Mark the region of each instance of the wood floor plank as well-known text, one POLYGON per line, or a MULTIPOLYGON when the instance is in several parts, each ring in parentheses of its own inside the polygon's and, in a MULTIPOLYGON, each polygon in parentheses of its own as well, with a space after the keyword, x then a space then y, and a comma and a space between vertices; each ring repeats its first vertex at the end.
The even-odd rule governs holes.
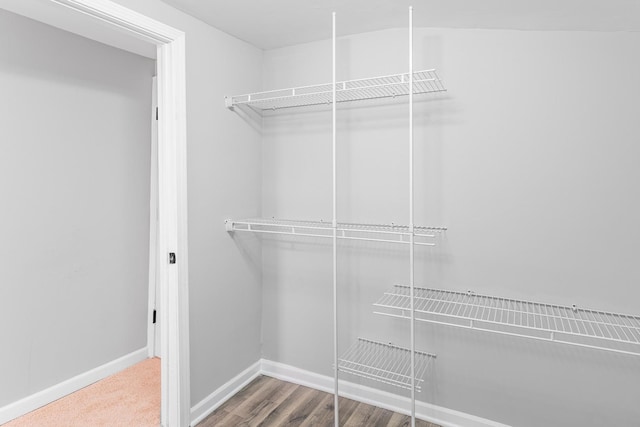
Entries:
POLYGON ((259 427, 276 426, 280 426, 284 425, 290 416, 297 408, 300 405, 306 400, 312 397, 315 393, 315 391, 305 387, 299 387, 268 415, 259 425, 259 427))
POLYGON ((266 377, 260 384, 262 384, 254 390, 249 399, 246 399, 230 411, 238 416, 243 419, 248 419, 261 410, 268 401, 269 397, 277 393, 278 389, 283 387, 284 383, 275 379, 266 377))
POLYGON ((228 412, 232 412, 235 408, 244 402, 251 399, 255 392, 261 388, 267 381, 268 377, 263 376, 259 376, 251 382, 219 407, 217 410, 228 412))
POLYGON ((234 414, 232 414, 224 410, 218 409, 211 415, 206 418, 196 426, 201 427, 235 427, 239 425, 243 422, 243 419, 234 414))
POLYGON ((322 399, 316 407, 300 425, 300 427, 310 427, 329 426, 333 424, 334 414, 333 395, 328 393, 321 392, 322 394, 322 399))
MULTIPOLYGON (((199 424, 198 427, 332 427, 334 418, 334 402, 332 394, 263 376, 260 376, 230 399, 199 424)), ((345 427, 410 427, 410 417, 377 407, 340 397, 339 402, 340 426, 345 427)), ((438 427, 437 425, 417 419, 415 427, 438 427)))
POLYGON ((388 427, 402 427, 404 426, 403 422, 405 421, 405 416, 401 414, 397 413, 394 412, 388 423, 388 427))
POLYGON ((303 423, 311 413, 319 406, 322 401, 324 397, 322 392, 315 391, 310 397, 306 399, 298 405, 288 418, 286 423, 284 424, 285 426, 296 427, 303 423))
POLYGON ((300 386, 291 383, 281 382, 281 387, 277 388, 274 393, 270 396, 258 410, 254 410, 250 417, 246 419, 246 421, 239 427, 256 427, 263 423, 264 420, 287 398, 300 386))
POLYGON ((268 398, 275 403, 279 404, 281 403, 292 394, 293 391, 301 386, 296 384, 283 381, 275 380, 273 381, 278 381, 283 385, 277 389, 275 393, 268 398))
POLYGON ((393 414, 393 412, 382 408, 376 407, 369 421, 368 425, 376 427, 387 427, 390 419, 393 414))
POLYGON ((342 397, 340 397, 338 402, 339 406, 339 421, 340 425, 345 425, 347 419, 349 419, 360 403, 356 401, 342 397))
POLYGON ((351 416, 347 419, 345 423, 345 427, 358 426, 370 426, 370 419, 373 414, 375 407, 361 403, 359 403, 353 412, 351 416))

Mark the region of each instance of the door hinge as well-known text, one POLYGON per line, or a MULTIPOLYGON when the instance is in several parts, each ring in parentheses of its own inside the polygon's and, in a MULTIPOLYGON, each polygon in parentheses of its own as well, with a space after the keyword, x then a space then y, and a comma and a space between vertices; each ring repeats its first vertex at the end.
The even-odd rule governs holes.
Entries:
POLYGON ((155 111, 156 115, 156 122, 159 118, 159 110, 157 106, 155 111))
POLYGON ((155 309, 153 310, 152 323, 155 324, 156 324, 156 313, 157 313, 155 309))
POLYGON ((172 252, 170 252, 169 255, 169 264, 176 264, 176 254, 172 252))

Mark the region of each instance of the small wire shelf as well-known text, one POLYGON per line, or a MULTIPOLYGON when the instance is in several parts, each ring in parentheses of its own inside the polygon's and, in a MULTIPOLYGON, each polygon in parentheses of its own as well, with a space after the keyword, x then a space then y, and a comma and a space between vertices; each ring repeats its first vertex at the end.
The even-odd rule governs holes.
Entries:
MULTIPOLYGON (((406 389, 411 389, 411 353, 409 349, 365 339, 359 338, 338 361, 338 366, 340 371, 406 389)), ((424 381, 424 377, 436 356, 425 352, 415 351, 415 391, 421 391, 421 385, 424 381)))
MULTIPOLYGON (((416 320, 509 335, 568 344, 635 355, 640 355, 640 317, 588 309, 503 298, 478 294, 416 287, 414 291, 414 307, 416 320)), ((384 294, 379 301, 375 303, 376 313, 396 317, 410 318, 410 290, 408 286, 397 285, 384 294)))
MULTIPOLYGON (((245 232, 299 236, 329 238, 333 238, 333 228, 331 223, 320 221, 310 221, 267 219, 229 220, 225 221, 227 232, 245 232)), ((373 224, 337 223, 337 239, 409 244, 411 232, 408 226, 391 224, 373 224)), ((446 231, 446 227, 435 227, 415 226, 414 231, 415 238, 414 243, 421 246, 435 246, 434 239, 441 233, 446 231)))
MULTIPOLYGON (((333 98, 332 83, 324 84, 232 96, 225 98, 227 107, 231 109, 239 105, 246 105, 258 110, 275 110, 285 108, 299 107, 326 104, 331 104, 333 98)), ((409 85, 409 73, 346 81, 336 83, 336 99, 338 103, 409 95, 410 90, 409 85)), ((422 94, 446 91, 436 71, 432 69, 430 70, 417 71, 413 73, 413 94, 422 94)))

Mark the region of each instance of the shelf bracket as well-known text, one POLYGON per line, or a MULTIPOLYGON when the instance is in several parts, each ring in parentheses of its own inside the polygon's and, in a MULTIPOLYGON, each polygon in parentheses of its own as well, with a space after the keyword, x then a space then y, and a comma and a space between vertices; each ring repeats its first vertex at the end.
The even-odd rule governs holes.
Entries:
POLYGON ((229 110, 234 111, 233 97, 225 96, 225 105, 229 110))
POLYGON ((233 220, 229 219, 226 219, 225 222, 225 228, 227 232, 233 232, 234 230, 234 224, 233 220))

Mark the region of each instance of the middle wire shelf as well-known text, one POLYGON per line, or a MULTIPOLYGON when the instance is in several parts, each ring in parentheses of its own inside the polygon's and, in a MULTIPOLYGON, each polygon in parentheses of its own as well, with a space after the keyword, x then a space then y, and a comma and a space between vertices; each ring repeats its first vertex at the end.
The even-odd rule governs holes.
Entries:
MULTIPOLYGON (((310 237, 333 238, 333 227, 330 222, 269 219, 258 219, 232 220, 225 221, 227 232, 246 232, 310 237)), ((410 229, 407 225, 381 224, 336 223, 337 239, 409 244, 411 233, 410 229)), ((446 231, 446 227, 436 227, 414 226, 415 245, 424 246, 435 246, 434 239, 441 233, 446 231)))
MULTIPOLYGON (((411 350, 393 345, 360 338, 339 359, 338 366, 340 371, 379 382, 411 390, 411 350)), ((424 377, 436 355, 419 351, 415 351, 415 390, 420 392, 424 377)))

